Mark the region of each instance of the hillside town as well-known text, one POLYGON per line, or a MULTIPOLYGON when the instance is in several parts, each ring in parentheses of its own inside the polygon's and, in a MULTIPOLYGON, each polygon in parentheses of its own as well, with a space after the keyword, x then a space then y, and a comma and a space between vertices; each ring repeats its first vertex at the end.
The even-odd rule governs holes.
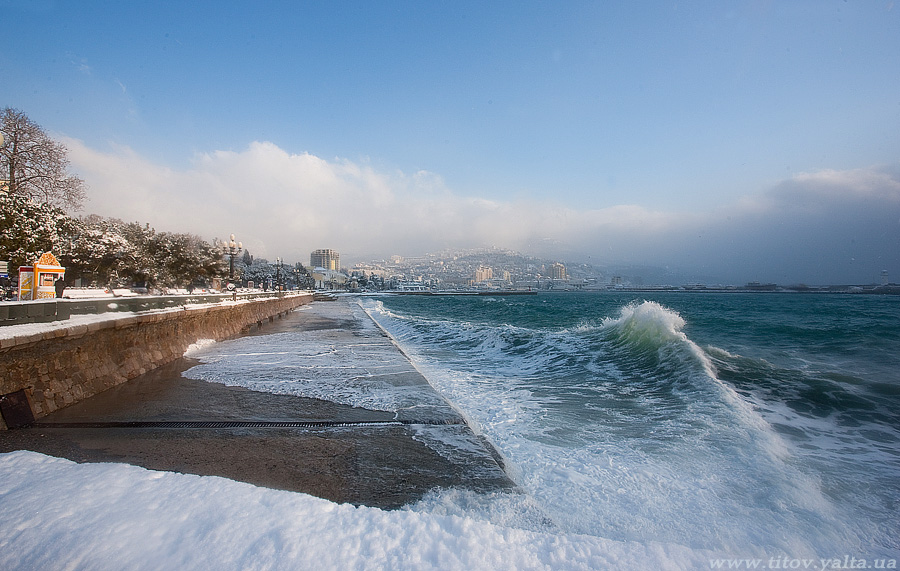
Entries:
POLYGON ((339 253, 333 250, 317 250, 311 254, 310 266, 316 287, 324 289, 340 289, 357 292, 366 291, 436 292, 445 291, 670 291, 705 292, 772 292, 776 291, 866 293, 900 293, 900 286, 890 282, 886 271, 882 272, 877 283, 861 285, 838 285, 818 286, 751 282, 744 284, 713 284, 685 281, 675 274, 666 275, 664 269, 649 267, 600 267, 585 263, 571 263, 528 256, 512 250, 499 248, 449 250, 414 257, 393 256, 389 259, 355 264, 351 267, 341 267, 339 253))

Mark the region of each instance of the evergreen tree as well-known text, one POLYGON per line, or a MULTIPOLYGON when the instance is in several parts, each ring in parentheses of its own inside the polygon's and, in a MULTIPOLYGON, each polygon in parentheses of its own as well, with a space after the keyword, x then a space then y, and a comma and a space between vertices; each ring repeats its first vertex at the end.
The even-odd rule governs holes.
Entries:
POLYGON ((257 287, 267 285, 270 281, 274 281, 275 273, 275 267, 265 259, 253 258, 252 262, 249 266, 245 267, 242 273, 242 280, 245 282, 253 281, 257 287))
POLYGON ((42 204, 24 196, 17 196, 0 191, 0 259, 8 261, 11 275, 22 265, 31 265, 44 252, 55 251, 75 233, 78 222, 66 215, 61 209, 48 204, 42 204))
POLYGON ((74 237, 62 248, 61 262, 67 267, 67 277, 85 279, 96 285, 111 286, 144 286, 149 288, 186 287, 193 285, 209 285, 212 279, 225 271, 220 251, 211 244, 192 234, 158 232, 147 224, 127 223, 120 220, 92 215, 79 220, 74 237))

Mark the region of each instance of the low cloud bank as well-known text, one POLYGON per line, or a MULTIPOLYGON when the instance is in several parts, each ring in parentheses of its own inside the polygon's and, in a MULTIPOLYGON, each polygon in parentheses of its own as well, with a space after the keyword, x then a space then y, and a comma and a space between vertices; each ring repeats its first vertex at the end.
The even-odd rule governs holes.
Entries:
POLYGON ((209 239, 235 233, 254 255, 307 262, 310 250, 327 246, 341 251, 345 259, 365 260, 394 254, 414 255, 450 247, 502 246, 533 254, 587 260, 599 264, 649 264, 679 269, 685 274, 736 284, 752 280, 786 283, 871 283, 886 269, 894 281, 900 281, 900 171, 896 166, 842 171, 826 170, 796 175, 756 195, 746 197, 727 207, 703 212, 665 212, 634 203, 580 211, 551 200, 501 201, 455 195, 436 173, 381 172, 366 163, 340 159, 328 160, 309 154, 291 154, 268 142, 254 142, 241 152, 219 151, 195 156, 189 169, 177 170, 152 163, 125 146, 104 152, 89 148, 77 140, 67 140, 72 164, 90 186, 85 212, 150 223, 160 230, 195 232, 209 239))

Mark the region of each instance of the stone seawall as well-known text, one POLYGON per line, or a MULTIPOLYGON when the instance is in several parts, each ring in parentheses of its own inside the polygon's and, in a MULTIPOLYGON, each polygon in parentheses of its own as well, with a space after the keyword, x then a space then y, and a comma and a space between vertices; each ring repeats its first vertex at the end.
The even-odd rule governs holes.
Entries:
MULTIPOLYGON (((0 396, 24 389, 29 398, 32 412, 36 419, 92 396, 181 357, 189 346, 200 339, 224 339, 271 320, 313 300, 312 294, 305 294, 204 306, 192 306, 166 311, 134 314, 81 324, 64 322, 40 332, 0 339, 0 396)), ((6 423, 0 418, 0 429, 7 429, 6 423)))

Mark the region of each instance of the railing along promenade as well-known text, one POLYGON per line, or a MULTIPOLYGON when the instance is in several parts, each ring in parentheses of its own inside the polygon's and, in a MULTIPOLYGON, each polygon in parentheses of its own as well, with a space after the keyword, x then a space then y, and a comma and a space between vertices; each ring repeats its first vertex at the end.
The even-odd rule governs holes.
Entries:
POLYGON ((180 306, 214 304, 233 299, 246 300, 280 297, 285 293, 271 291, 267 292, 246 292, 215 294, 206 293, 175 295, 148 295, 110 296, 87 298, 57 298, 28 301, 0 302, 0 326, 68 320, 73 315, 87 315, 114 312, 136 312, 174 308, 180 306))

